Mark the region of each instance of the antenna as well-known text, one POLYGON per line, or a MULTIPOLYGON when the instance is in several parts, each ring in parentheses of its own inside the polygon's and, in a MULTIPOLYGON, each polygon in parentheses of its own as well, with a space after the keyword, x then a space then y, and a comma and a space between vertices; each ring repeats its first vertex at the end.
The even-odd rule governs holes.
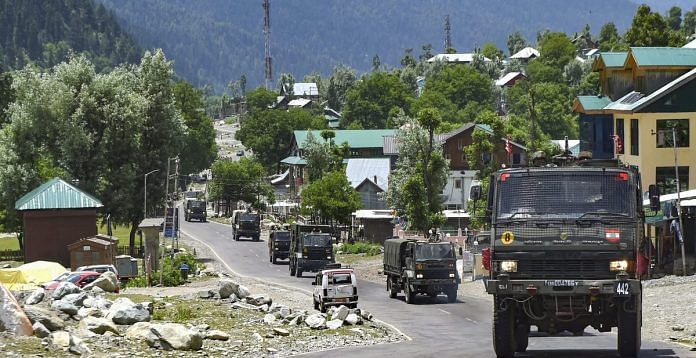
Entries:
POLYGON ((264 24, 265 46, 265 85, 266 89, 270 89, 270 86, 272 82, 272 60, 270 50, 270 0, 264 0, 263 4, 264 12, 264 24))
POLYGON ((444 47, 444 51, 442 52, 447 52, 448 48, 452 48, 451 33, 450 17, 448 13, 445 17, 445 25, 444 29, 445 33, 444 47))

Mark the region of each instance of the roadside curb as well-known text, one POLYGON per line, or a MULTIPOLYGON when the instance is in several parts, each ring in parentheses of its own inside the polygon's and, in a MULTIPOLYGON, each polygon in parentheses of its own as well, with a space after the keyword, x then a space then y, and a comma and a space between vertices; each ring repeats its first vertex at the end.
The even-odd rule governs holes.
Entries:
MULTIPOLYGON (((265 280, 240 274, 231 268, 210 245, 182 229, 180 232, 190 238, 206 246, 215 256, 220 263, 231 273, 236 276, 247 279, 274 286, 293 291, 299 291, 311 296, 312 292, 308 290, 290 286, 272 281, 265 280)), ((373 319, 373 321, 386 326, 393 330, 402 336, 408 341, 414 341, 411 337, 407 335, 395 326, 379 319, 373 319)), ((220 225, 227 225, 225 224, 216 223, 220 225)))

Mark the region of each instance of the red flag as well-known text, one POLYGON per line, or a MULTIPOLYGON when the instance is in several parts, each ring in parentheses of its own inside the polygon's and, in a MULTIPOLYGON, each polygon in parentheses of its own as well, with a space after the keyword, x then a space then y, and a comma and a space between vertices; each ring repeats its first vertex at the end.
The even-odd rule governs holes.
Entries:
POLYGON ((508 154, 508 155, 512 155, 512 150, 511 137, 509 134, 506 139, 505 148, 505 149, 508 154))

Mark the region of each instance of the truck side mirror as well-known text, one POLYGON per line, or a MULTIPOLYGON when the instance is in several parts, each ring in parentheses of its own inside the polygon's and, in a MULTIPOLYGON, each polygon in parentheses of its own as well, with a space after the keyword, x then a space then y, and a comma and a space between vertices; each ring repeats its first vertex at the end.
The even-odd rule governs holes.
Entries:
POLYGON ((480 183, 472 183, 472 185, 470 189, 470 199, 474 201, 477 201, 481 199, 482 189, 480 185, 480 183))
POLYGON ((656 212, 660 210, 660 197, 659 188, 655 185, 654 184, 649 186, 649 191, 648 189, 649 194, 650 208, 652 211, 656 212))

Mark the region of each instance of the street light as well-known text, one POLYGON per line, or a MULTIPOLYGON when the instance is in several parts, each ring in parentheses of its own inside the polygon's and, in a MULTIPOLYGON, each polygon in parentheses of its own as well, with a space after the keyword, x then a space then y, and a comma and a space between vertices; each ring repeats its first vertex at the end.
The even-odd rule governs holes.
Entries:
POLYGON ((159 169, 156 169, 149 172, 144 175, 144 219, 147 218, 147 176, 154 173, 159 171, 159 169))

